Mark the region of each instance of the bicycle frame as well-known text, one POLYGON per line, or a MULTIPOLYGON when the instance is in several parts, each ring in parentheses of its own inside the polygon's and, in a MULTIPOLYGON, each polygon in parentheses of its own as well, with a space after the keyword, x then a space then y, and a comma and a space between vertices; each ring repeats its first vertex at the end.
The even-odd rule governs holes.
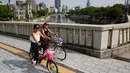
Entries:
POLYGON ((51 52, 47 49, 44 55, 40 56, 39 59, 40 60, 42 60, 46 58, 49 60, 53 60, 54 62, 53 54, 52 56, 51 52))

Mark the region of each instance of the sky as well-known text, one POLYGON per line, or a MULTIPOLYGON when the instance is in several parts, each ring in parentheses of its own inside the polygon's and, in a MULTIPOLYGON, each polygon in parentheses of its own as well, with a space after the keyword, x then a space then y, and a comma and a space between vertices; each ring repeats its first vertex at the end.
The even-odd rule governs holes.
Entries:
MULTIPOLYGON (((110 6, 117 3, 121 3, 124 4, 125 2, 125 0, 90 0, 91 6, 95 6, 98 7, 102 6, 106 6, 110 5, 110 6)), ((63 4, 68 6, 70 8, 74 8, 72 7, 78 6, 85 7, 87 2, 87 0, 61 0, 62 4, 63 6, 63 4)), ((54 6, 54 1, 56 0, 36 0, 37 3, 41 2, 45 2, 43 3, 47 4, 48 8, 50 6, 54 6)), ((8 0, 0 0, 1 1, 4 3, 7 3, 8 0)), ((13 2, 15 2, 15 0, 10 0, 13 2)))

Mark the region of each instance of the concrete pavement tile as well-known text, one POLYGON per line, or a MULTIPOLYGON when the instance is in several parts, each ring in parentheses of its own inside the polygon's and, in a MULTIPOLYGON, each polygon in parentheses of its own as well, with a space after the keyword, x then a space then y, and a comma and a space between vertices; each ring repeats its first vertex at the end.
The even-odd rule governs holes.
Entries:
POLYGON ((124 73, 130 73, 130 70, 122 68, 118 68, 118 71, 124 73))
POLYGON ((110 58, 106 59, 100 59, 100 61, 108 64, 112 64, 113 60, 110 58))
POLYGON ((100 70, 90 67, 86 67, 88 68, 84 69, 92 73, 99 73, 100 71, 100 70))
POLYGON ((13 73, 11 70, 5 69, 4 70, 0 70, 0 73, 13 73))
POLYGON ((83 60, 85 62, 89 62, 93 63, 94 61, 94 59, 92 59, 88 57, 88 58, 85 57, 80 59, 83 60))
POLYGON ((78 63, 83 63, 84 61, 78 58, 75 58, 71 61, 78 63))
POLYGON ((96 66, 96 64, 89 62, 85 62, 83 63, 87 66, 94 67, 96 66))
POLYGON ((130 71, 130 65, 128 65, 127 64, 126 69, 129 69, 130 71))
POLYGON ((121 64, 126 65, 130 65, 130 62, 120 61, 121 64))
POLYGON ((100 70, 101 71, 108 72, 109 70, 110 69, 102 66, 97 65, 93 68, 100 70))
POLYGON ((123 73, 116 70, 110 69, 108 73, 123 73))
POLYGON ((125 68, 127 66, 118 62, 116 63, 117 62, 113 62, 112 65, 119 67, 125 68))
POLYGON ((0 65, 0 71, 6 69, 6 67, 2 65, 0 65))
POLYGON ((119 69, 118 68, 118 67, 110 64, 105 64, 104 67, 115 70, 119 69))
POLYGON ((73 65, 77 62, 75 62, 71 60, 65 60, 60 63, 67 63, 69 65, 73 65))
POLYGON ((107 73, 109 72, 105 72, 101 71, 98 73, 107 73))
POLYGON ((97 65, 104 66, 105 63, 104 63, 100 61, 96 60, 93 62, 97 65))
POLYGON ((85 69, 86 67, 86 65, 77 63, 75 63, 74 67, 76 67, 76 69, 85 69))

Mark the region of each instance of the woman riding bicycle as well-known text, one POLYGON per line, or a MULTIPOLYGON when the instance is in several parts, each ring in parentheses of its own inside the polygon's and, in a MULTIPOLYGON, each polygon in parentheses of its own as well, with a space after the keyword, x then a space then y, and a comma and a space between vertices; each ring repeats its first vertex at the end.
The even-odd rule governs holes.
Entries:
MULTIPOLYGON (((56 33, 51 31, 49 28, 49 24, 45 23, 43 25, 43 29, 41 30, 41 34, 49 38, 50 38, 52 37, 48 34, 50 33, 54 35, 56 35, 56 33)), ((43 46, 43 54, 50 45, 50 43, 49 43, 47 44, 43 45, 46 47, 44 48, 43 46)), ((41 36, 40 41, 42 42, 46 42, 47 43, 49 41, 45 39, 44 40, 41 36)))
POLYGON ((33 26, 33 31, 30 37, 31 43, 31 45, 30 52, 34 53, 34 58, 32 60, 33 64, 37 64, 36 63, 38 59, 39 53, 39 47, 43 47, 44 46, 42 42, 40 42, 40 37, 45 40, 46 38, 46 40, 50 40, 51 42, 51 39, 50 38, 46 36, 41 34, 38 30, 39 26, 40 25, 36 24, 33 26))

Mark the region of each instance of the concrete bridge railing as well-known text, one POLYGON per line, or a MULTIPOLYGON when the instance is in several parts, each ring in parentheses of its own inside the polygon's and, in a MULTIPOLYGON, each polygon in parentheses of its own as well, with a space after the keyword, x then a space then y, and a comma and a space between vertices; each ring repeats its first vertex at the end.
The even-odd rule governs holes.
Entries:
MULTIPOLYGON (((64 47, 65 47, 82 52, 96 57, 102 58, 111 57, 115 55, 117 55, 129 50, 130 44, 129 46, 130 38, 130 24, 128 23, 120 24, 102 25, 97 25, 79 24, 75 24, 53 23, 49 23, 50 25, 50 29, 53 31, 58 33, 60 37, 64 39, 64 47)), ((31 33, 33 28, 33 24, 40 24, 41 27, 43 23, 41 22, 8 22, 4 21, 6 22, 0 22, 0 33, 4 33, 12 34, 16 36, 25 36, 29 37, 31 33)))

